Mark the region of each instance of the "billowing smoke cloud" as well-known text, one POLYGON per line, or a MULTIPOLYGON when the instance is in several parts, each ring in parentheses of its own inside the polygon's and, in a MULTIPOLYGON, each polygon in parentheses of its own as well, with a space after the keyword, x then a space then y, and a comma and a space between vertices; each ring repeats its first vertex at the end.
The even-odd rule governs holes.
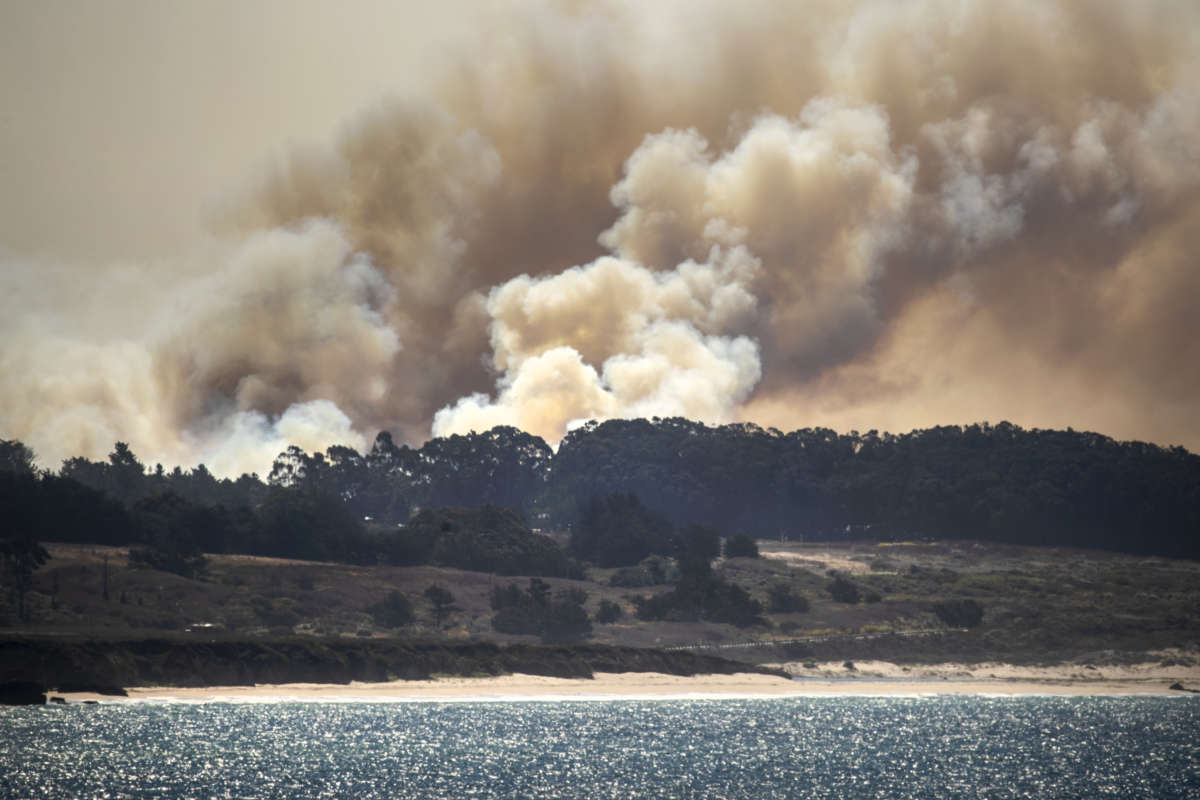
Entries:
POLYGON ((428 95, 392 101, 355 120, 330 150, 298 152, 223 210, 221 229, 237 243, 140 271, 133 302, 100 290, 112 310, 79 312, 113 273, 56 283, 45 266, 17 261, 5 271, 0 433, 28 441, 46 460, 76 453, 100 455, 119 437, 153 459, 220 462, 223 471, 266 468, 263 453, 292 436, 317 446, 342 440, 355 444, 385 426, 410 439, 511 423, 552 439, 585 417, 680 414, 712 421, 747 419, 786 428, 813 425, 891 429, 984 419, 1078 428, 1199 447, 1200 346, 1195 313, 1200 273, 1200 8, 1190 2, 927 2, 915 3, 716 3, 613 4, 591 11, 511 8, 428 95))
POLYGON ((741 247, 725 254, 715 245, 705 263, 686 261, 672 271, 654 272, 629 261, 609 257, 538 280, 522 275, 493 290, 485 307, 491 318, 492 365, 502 373, 495 402, 476 393, 435 415, 433 431, 437 435, 509 425, 557 440, 572 422, 617 416, 677 416, 727 421, 757 383, 762 372, 757 345, 745 336, 729 337, 720 333, 751 317, 757 300, 746 288, 759 266, 741 247))

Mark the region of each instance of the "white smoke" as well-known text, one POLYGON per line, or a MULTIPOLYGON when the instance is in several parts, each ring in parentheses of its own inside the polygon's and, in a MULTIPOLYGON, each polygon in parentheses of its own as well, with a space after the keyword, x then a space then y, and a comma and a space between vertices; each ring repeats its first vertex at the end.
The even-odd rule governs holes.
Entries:
POLYGON ((476 393, 435 414, 434 436, 484 429, 500 424, 513 425, 555 441, 575 422, 592 418, 680 415, 717 421, 729 420, 762 375, 757 345, 747 337, 722 334, 748 322, 757 303, 746 287, 758 270, 758 264, 742 247, 726 251, 714 246, 705 262, 686 261, 670 272, 656 272, 611 256, 537 280, 523 274, 490 292, 486 307, 491 319, 492 364, 501 374, 495 401, 476 393))
MULTIPOLYGON (((140 456, 152 462, 207 464, 220 475, 263 470, 290 442, 321 449, 333 444, 363 445, 364 439, 338 404, 339 399, 349 407, 387 404, 389 365, 401 347, 396 333, 384 319, 395 292, 364 255, 353 253, 344 235, 330 222, 312 221, 294 230, 278 229, 250 237, 244 244, 217 254, 210 272, 173 286, 167 304, 139 307, 139 340, 113 334, 92 322, 52 314, 13 316, 0 347, 0 367, 6 375, 26 375, 23 381, 4 383, 0 428, 21 431, 24 439, 49 466, 72 455, 106 453, 117 439, 127 441, 140 456)), ((29 282, 14 277, 14 283, 25 288, 29 282)))

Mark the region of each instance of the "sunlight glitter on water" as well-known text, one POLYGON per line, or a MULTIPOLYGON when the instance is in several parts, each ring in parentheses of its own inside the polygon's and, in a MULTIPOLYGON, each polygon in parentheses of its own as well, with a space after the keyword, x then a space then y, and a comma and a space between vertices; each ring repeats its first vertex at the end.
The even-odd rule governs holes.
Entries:
POLYGON ((892 797, 897 798, 1188 797, 1200 788, 1200 758, 1194 733, 1200 720, 1200 701, 1157 698, 988 698, 936 697, 562 702, 139 704, 0 710, 0 723, 7 734, 0 746, 0 797, 175 797, 416 798, 423 797, 892 797))

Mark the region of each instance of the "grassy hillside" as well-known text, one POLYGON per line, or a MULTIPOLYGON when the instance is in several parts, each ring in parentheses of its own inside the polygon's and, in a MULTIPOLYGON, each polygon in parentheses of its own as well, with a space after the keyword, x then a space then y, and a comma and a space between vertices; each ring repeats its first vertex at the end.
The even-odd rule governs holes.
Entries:
MULTIPOLYGON (((616 570, 589 570, 586 580, 546 579, 553 592, 579 588, 589 596, 585 606, 593 617, 604 599, 620 605, 623 615, 613 624, 594 624, 592 642, 630 646, 695 647, 750 661, 879 657, 911 662, 947 659, 1001 659, 1024 663, 1087 658, 1094 661, 1123 660, 1172 647, 1200 657, 1200 563, 1056 548, 1032 548, 970 542, 812 544, 758 542, 764 557, 728 559, 715 564, 716 574, 743 587, 768 607, 771 588, 783 585, 808 601, 808 611, 766 611, 764 625, 746 628, 703 621, 638 621, 633 596, 669 591, 669 584, 630 589, 609 584, 616 570), (968 629, 953 628, 934 612, 939 602, 974 600, 984 609, 981 623, 968 629), (854 585, 861 600, 852 604, 833 600, 828 589, 837 576, 854 585)), ((35 575, 32 624, 19 626, 7 596, 0 603, 0 635, 30 632, 119 638, 163 635, 256 639, 312 636, 381 639, 421 637, 457 641, 534 642, 534 637, 504 635, 491 630, 491 588, 528 579, 428 567, 365 567, 240 556, 210 556, 205 572, 195 579, 130 565, 123 548, 49 544, 52 560, 35 575), (413 606, 416 621, 400 629, 387 628, 372 608, 394 590, 406 594, 413 606), (455 606, 436 630, 434 610, 422 592, 435 583, 454 593, 455 606)))

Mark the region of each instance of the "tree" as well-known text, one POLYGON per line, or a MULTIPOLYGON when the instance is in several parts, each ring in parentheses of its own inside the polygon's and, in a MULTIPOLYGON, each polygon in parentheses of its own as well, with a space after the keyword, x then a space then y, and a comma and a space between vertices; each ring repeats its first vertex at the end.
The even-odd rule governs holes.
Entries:
POLYGON ((602 567, 618 567, 636 564, 652 554, 672 555, 679 551, 679 544, 673 527, 666 517, 646 507, 636 495, 629 493, 615 493, 601 497, 594 497, 583 506, 578 523, 573 527, 568 546, 569 551, 578 558, 589 560, 602 567))
POLYGON ((109 472, 111 479, 109 488, 122 502, 130 503, 138 499, 144 494, 146 486, 146 473, 144 465, 139 461, 125 442, 115 442, 113 453, 109 454, 109 472))
POLYGON ((859 587, 844 577, 839 575, 834 580, 828 587, 829 592, 833 600, 837 602, 849 604, 855 604, 859 602, 860 598, 859 587))
POLYGON ((415 620, 415 616, 411 601, 402 593, 398 591, 391 591, 384 599, 377 603, 369 609, 376 623, 384 627, 398 628, 410 625, 415 620))
POLYGON ((271 487, 258 513, 260 539, 257 549, 260 554, 313 560, 324 560, 360 563, 373 557, 362 521, 352 513, 340 499, 328 493, 292 488, 271 487))
POLYGON ((423 594, 433 607, 435 618, 435 628, 440 629, 445 615, 453 610, 455 599, 454 595, 447 589, 437 584, 433 584, 426 589, 423 594))
POLYGON ((21 442, 16 440, 0 440, 0 471, 9 472, 24 475, 33 475, 35 471, 35 456, 32 450, 21 442))
POLYGON ((759 558, 759 553, 756 542, 749 536, 744 533, 739 533, 727 540, 725 547, 725 554, 727 558, 743 557, 752 558, 759 558))
POLYGON ((810 605, 806 596, 794 594, 790 586, 781 583, 773 585, 768 591, 768 599, 770 611, 782 613, 798 612, 803 613, 809 611, 810 605))
POLYGON ((980 603, 972 598, 954 600, 947 600, 934 605, 933 610, 936 616, 948 627, 961 628, 972 628, 977 626, 982 622, 984 609, 980 603))
POLYGON ((131 549, 129 553, 130 564, 141 564, 189 578, 195 578, 207 565, 199 542, 208 536, 221 541, 226 535, 219 530, 221 520, 209 509, 193 505, 172 492, 168 492, 144 498, 134 505, 134 518, 144 547, 131 549))
POLYGON ((547 607, 542 635, 543 641, 571 641, 585 638, 592 633, 592 624, 583 606, 587 595, 579 588, 563 592, 547 607))
POLYGON ((532 532, 521 520, 515 511, 486 505, 480 508, 451 508, 421 511, 401 530, 390 531, 381 538, 391 546, 396 556, 407 559, 407 563, 426 563, 505 575, 542 575, 556 577, 582 577, 580 568, 549 538, 532 532))
POLYGON ((601 600, 597 611, 595 617, 596 622, 603 624, 610 624, 617 621, 622 615, 622 609, 618 603, 605 599, 601 600))
POLYGON ((535 577, 531 579, 527 590, 523 591, 513 582, 504 587, 497 586, 492 590, 491 605, 496 612, 492 620, 492 629, 504 633, 526 635, 540 635, 544 641, 568 641, 586 637, 592 630, 591 621, 583 607, 588 597, 582 589, 572 588, 560 592, 551 600, 549 584, 535 577))
POLYGON ((707 560, 715 559, 720 555, 721 549, 720 533, 714 528, 708 525, 692 524, 682 528, 680 548, 684 552, 689 552, 707 560))
POLYGON ((0 540, 0 557, 10 578, 13 591, 15 595, 17 613, 20 620, 27 623, 31 620, 31 614, 26 602, 26 596, 33 584, 33 573, 49 560, 49 553, 34 539, 24 536, 0 540))
POLYGON ((708 560, 694 555, 680 558, 681 577, 674 589, 663 594, 636 598, 638 618, 645 620, 669 619, 685 621, 704 620, 729 623, 739 627, 746 627, 762 623, 762 607, 743 587, 725 580, 714 574, 708 560))
POLYGON ((495 613, 492 619, 492 628, 498 632, 519 635, 539 635, 544 629, 548 589, 548 585, 534 577, 528 591, 524 591, 515 583, 494 587, 491 596, 491 606, 495 613))

